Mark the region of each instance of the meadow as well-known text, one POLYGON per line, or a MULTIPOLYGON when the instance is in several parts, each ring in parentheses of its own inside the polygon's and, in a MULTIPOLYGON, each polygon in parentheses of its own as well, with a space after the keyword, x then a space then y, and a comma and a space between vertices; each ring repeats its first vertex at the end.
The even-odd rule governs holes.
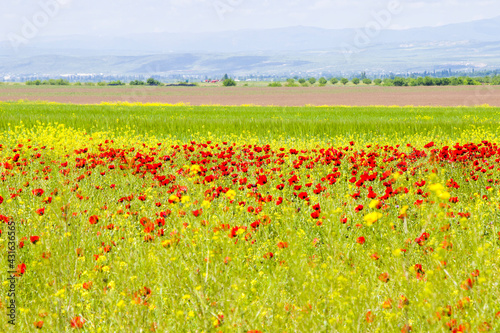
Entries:
POLYGON ((487 106, 469 107, 315 107, 201 106, 153 104, 105 103, 98 105, 77 105, 36 102, 0 102, 0 251, 2 285, 0 327, 5 332, 354 332, 490 332, 500 331, 500 108, 487 106), (12 284, 16 295, 15 327, 9 321, 12 284), (15 230, 14 258, 8 255, 11 230, 15 230))

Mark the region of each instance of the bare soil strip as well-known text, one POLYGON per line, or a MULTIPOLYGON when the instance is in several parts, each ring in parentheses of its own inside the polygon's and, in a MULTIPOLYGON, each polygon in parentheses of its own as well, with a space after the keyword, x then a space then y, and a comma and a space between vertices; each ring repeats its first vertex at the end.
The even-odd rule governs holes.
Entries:
POLYGON ((81 104, 97 104, 103 102, 116 102, 120 101, 150 103, 188 103, 192 105, 209 105, 213 104, 228 105, 242 105, 246 104, 286 106, 323 105, 339 105, 358 106, 381 105, 389 106, 394 105, 403 106, 407 105, 422 106, 470 106, 487 104, 500 107, 500 86, 414 87, 382 87, 374 86, 344 87, 340 86, 332 87, 307 87, 285 88, 256 87, 123 87, 27 86, 0 86, 0 101, 34 100, 81 104))

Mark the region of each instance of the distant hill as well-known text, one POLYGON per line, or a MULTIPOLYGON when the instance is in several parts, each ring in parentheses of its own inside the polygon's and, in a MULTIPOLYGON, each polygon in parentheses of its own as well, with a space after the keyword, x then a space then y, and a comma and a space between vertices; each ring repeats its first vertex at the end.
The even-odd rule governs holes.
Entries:
POLYGON ((8 41, 0 42, 0 75, 10 75, 36 73, 56 74, 79 73, 172 73, 272 73, 337 71, 414 71, 444 68, 500 68, 500 16, 492 19, 440 26, 402 30, 384 30, 361 45, 354 43, 364 29, 332 30, 299 26, 287 28, 262 30, 247 30, 213 33, 194 33, 176 34, 162 33, 129 35, 117 38, 98 38, 86 36, 42 37, 35 39, 15 52, 8 41))

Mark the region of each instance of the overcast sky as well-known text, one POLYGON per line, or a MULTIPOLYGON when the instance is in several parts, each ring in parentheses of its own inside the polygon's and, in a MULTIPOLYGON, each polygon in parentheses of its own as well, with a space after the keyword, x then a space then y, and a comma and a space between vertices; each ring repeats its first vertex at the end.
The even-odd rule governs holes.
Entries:
MULTIPOLYGON (((112 36, 149 32, 200 32, 245 29, 262 29, 302 25, 325 28, 343 28, 362 27, 371 20, 374 12, 380 12, 387 8, 390 2, 398 0, 0 0, 0 40, 6 40, 9 33, 19 33, 26 24, 39 22, 38 36, 83 34, 87 35, 112 36), (42 6, 51 16, 47 21, 42 6)), ((494 17, 500 14, 500 0, 400 0, 401 12, 392 17, 390 29, 402 29, 416 27, 441 25, 494 17)))

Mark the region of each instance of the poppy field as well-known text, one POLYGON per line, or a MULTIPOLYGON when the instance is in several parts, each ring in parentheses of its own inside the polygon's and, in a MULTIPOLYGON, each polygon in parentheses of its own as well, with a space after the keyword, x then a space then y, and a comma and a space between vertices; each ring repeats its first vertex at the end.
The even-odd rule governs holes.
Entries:
POLYGON ((0 250, 2 286, 0 296, 1 332, 465 332, 500 332, 500 108, 491 107, 292 107, 154 105, 120 104, 80 105, 18 102, 0 104, 0 250), (9 306, 15 301, 15 325, 9 324, 9 306))

